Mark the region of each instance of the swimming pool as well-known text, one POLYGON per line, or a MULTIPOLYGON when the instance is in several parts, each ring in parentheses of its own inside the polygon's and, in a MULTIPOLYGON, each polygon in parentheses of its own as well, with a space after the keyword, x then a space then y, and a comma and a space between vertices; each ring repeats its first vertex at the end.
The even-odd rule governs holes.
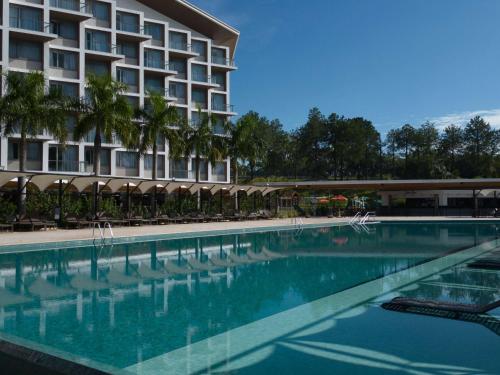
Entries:
POLYGON ((399 295, 474 303, 487 303, 500 298, 500 272, 470 270, 464 264, 496 248, 500 225, 493 222, 430 222, 426 223, 384 223, 363 227, 337 226, 281 230, 263 230, 253 233, 223 234, 148 240, 137 238, 116 245, 67 247, 55 244, 56 250, 9 248, 9 253, 0 255, 0 336, 7 340, 82 363, 106 372, 140 374, 265 373, 280 371, 295 373, 371 373, 406 372, 413 374, 460 373, 500 373, 500 336, 479 324, 387 311, 380 308, 380 303, 399 295))

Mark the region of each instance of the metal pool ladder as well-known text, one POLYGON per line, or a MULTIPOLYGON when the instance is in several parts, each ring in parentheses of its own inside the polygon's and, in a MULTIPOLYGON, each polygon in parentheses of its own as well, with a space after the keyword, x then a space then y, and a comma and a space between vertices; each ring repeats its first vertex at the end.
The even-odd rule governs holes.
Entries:
POLYGON ((376 216, 375 212, 367 212, 364 216, 359 222, 360 225, 366 224, 369 219, 371 218, 375 218, 376 216))
POLYGON ((111 240, 115 239, 114 238, 114 235, 111 224, 109 222, 105 222, 102 228, 99 222, 94 222, 92 234, 94 243, 96 239, 96 227, 98 230, 99 237, 102 243, 106 241, 106 228, 108 228, 111 240))
POLYGON ((296 217, 292 218, 292 224, 299 228, 302 228, 304 224, 303 219, 300 217, 296 217))
POLYGON ((357 212, 355 216, 349 221, 349 224, 352 225, 356 223, 362 219, 362 214, 360 210, 359 212, 357 212))

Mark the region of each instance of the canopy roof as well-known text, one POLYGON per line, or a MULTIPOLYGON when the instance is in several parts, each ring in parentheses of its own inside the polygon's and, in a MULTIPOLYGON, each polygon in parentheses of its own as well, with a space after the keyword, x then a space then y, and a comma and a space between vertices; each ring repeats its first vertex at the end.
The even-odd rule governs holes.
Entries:
POLYGON ((279 182, 257 183, 258 186, 265 186, 274 188, 306 190, 364 190, 387 191, 432 190, 471 190, 494 189, 500 189, 500 179, 496 178, 490 179, 450 179, 410 180, 350 180, 338 181, 334 180, 314 181, 286 182, 279 182))
POLYGON ((227 191, 230 195, 234 195, 238 191, 243 191, 250 195, 256 192, 260 192, 264 196, 281 188, 247 185, 235 185, 209 182, 203 183, 186 182, 159 180, 154 181, 150 179, 130 178, 80 175, 21 172, 5 171, 0 171, 0 188, 11 182, 16 182, 18 177, 26 177, 27 183, 35 185, 40 191, 44 191, 55 184, 62 182, 66 187, 71 186, 79 192, 82 192, 93 184, 98 182, 102 189, 105 188, 114 193, 127 189, 132 193, 134 192, 147 193, 156 186, 157 192, 164 193, 164 192, 171 193, 179 189, 186 190, 193 194, 201 190, 209 191, 213 195, 221 191, 227 191))

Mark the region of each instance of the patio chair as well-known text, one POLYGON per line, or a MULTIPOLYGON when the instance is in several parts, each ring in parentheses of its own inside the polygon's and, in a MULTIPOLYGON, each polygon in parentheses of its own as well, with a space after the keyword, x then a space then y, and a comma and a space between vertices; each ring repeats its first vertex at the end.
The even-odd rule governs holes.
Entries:
POLYGON ((216 266, 209 263, 203 263, 198 260, 199 259, 193 258, 189 258, 187 261, 190 266, 194 269, 210 272, 221 268, 220 266, 216 266))
POLYGON ((223 259, 219 257, 216 256, 209 259, 210 262, 214 265, 218 267, 225 268, 231 268, 237 266, 237 264, 233 262, 229 259, 223 259))
POLYGON ((168 261, 164 262, 163 267, 169 274, 176 275, 187 275, 198 272, 197 270, 189 268, 181 267, 176 265, 172 262, 171 261, 168 261))

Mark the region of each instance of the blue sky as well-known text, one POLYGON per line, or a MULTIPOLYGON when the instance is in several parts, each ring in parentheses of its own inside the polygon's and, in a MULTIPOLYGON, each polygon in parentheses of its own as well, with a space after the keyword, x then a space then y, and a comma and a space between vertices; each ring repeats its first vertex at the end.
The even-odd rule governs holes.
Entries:
POLYGON ((500 127, 500 0, 213 0, 190 0, 240 30, 241 36, 236 55, 236 62, 239 69, 232 77, 232 102, 240 114, 252 109, 269 118, 278 118, 288 130, 304 123, 309 109, 317 105, 324 114, 335 112, 348 116, 362 116, 373 121, 376 127, 383 132, 408 122, 417 125, 429 119, 442 126, 452 122, 461 124, 476 114, 483 115, 493 126, 500 127))

